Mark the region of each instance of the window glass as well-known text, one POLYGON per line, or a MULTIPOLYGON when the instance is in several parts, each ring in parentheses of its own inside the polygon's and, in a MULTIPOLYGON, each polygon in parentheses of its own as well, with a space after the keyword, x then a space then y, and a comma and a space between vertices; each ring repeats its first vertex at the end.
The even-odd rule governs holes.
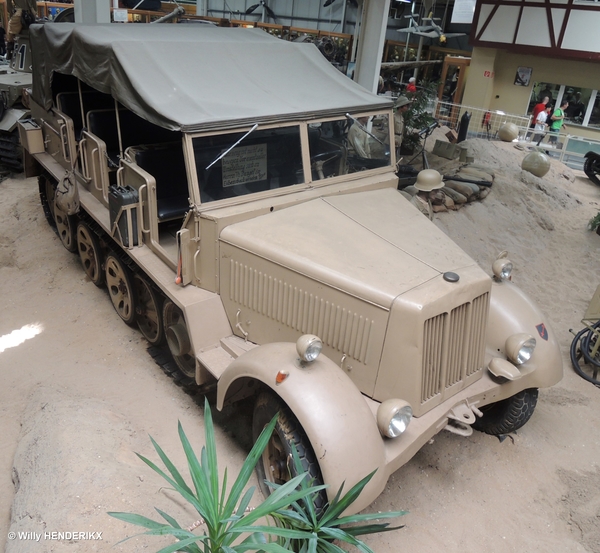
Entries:
POLYGON ((574 125, 578 125, 594 127, 600 127, 600 104, 597 98, 597 90, 573 86, 539 82, 534 84, 530 100, 528 113, 531 113, 535 105, 543 100, 546 95, 550 98, 550 105, 555 109, 559 107, 559 103, 563 100, 567 100, 570 104, 565 111, 565 122, 574 125), (586 120, 586 116, 591 106, 589 121, 586 120))
POLYGON ((390 166, 389 129, 388 115, 373 117, 348 117, 337 120, 310 124, 308 128, 312 176, 313 181, 332 177, 348 173, 381 167, 390 166))
POLYGON ((600 128, 600 95, 596 94, 595 99, 593 103, 593 106, 588 124, 591 127, 600 128))
POLYGON ((276 189, 304 182, 301 152, 300 131, 298 125, 284 128, 263 130, 257 129, 244 138, 219 161, 214 161, 230 148, 247 133, 241 132, 212 136, 197 137, 193 139, 193 147, 201 199, 203 203, 239 196, 272 189, 276 189))
POLYGON ((530 100, 528 108, 528 113, 531 113, 535 105, 543 101, 544 97, 548 97, 550 105, 555 106, 561 86, 562 85, 543 82, 535 82, 533 86, 530 100))
POLYGON ((570 86, 566 86, 563 98, 570 102, 565 111, 565 122, 582 125, 585 115, 593 90, 570 86))

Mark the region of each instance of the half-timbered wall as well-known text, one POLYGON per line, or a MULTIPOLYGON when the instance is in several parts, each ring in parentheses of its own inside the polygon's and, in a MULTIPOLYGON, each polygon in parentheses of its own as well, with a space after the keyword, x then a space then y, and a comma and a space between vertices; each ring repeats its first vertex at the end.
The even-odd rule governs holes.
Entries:
POLYGON ((599 139, 600 129, 600 22, 600 2, 580 0, 478 0, 471 32, 473 49, 469 75, 462 103, 480 108, 527 115, 541 90, 552 89, 552 104, 564 98, 579 98, 582 107, 568 124, 567 132, 599 139))
POLYGON ((600 3, 588 0, 479 0, 476 6, 471 33, 471 45, 476 46, 503 48, 512 52, 550 56, 557 58, 600 60, 600 3))

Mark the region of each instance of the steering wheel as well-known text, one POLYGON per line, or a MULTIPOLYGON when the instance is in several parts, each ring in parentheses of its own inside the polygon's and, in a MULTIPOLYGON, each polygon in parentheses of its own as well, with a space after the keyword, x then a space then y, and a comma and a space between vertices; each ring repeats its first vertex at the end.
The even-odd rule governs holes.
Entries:
POLYGON ((324 179, 323 166, 327 163, 331 161, 339 159, 344 155, 342 149, 332 150, 333 151, 322 152, 313 156, 310 158, 311 164, 311 168, 313 169, 318 173, 319 179, 324 179))

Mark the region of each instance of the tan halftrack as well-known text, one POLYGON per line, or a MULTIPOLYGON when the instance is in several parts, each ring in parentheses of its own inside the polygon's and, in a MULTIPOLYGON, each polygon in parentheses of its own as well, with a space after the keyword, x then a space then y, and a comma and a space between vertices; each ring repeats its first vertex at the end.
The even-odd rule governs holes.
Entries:
POLYGON ((31 26, 34 74, 30 105, 33 119, 21 125, 22 140, 27 150, 27 175, 39 175, 41 199, 66 248, 78 254, 92 283, 105 286, 118 314, 127 323, 137 323, 150 344, 166 342, 177 366, 177 379, 205 390, 217 389, 217 407, 255 396, 253 430, 256 436, 278 410, 280 422, 258 469, 261 480, 286 481, 292 443, 300 447, 307 470, 334 494, 344 480, 347 488, 377 468, 377 473, 352 509, 363 509, 383 490, 388 477, 442 429, 469 436, 473 427, 493 434, 507 433, 525 424, 534 410, 538 390, 561 380, 562 364, 556 340, 540 310, 510 280, 510 261, 498 258, 491 277, 398 192, 394 155, 386 145, 393 143, 392 102, 370 94, 330 66, 313 45, 284 42, 257 30, 169 25, 48 25, 31 26), (367 157, 357 155, 356 137, 367 147, 367 157))

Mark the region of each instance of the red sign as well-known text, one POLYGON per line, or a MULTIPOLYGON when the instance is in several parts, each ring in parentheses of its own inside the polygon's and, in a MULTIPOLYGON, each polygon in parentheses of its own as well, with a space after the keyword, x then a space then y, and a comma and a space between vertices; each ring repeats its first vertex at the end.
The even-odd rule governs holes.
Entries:
POLYGON ((493 78, 494 76, 494 72, 490 71, 484 71, 483 73, 484 77, 489 78, 493 78))

